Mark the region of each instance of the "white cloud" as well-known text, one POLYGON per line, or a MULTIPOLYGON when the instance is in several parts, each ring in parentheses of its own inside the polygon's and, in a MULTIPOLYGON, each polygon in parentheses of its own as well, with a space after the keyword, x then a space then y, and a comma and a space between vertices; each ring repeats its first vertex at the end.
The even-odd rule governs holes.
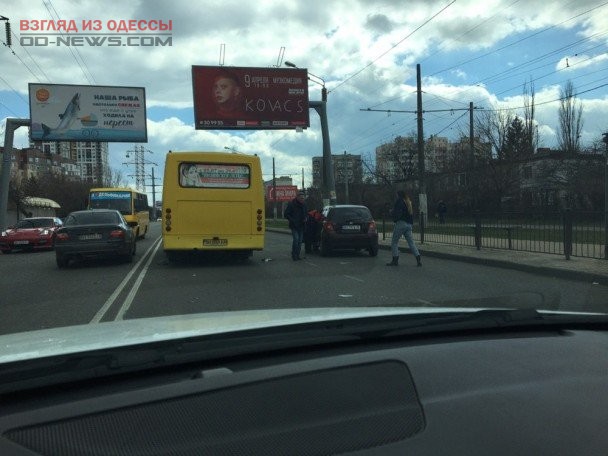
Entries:
MULTIPOLYGON (((522 107, 521 86, 531 78, 535 83, 538 121, 546 144, 554 145, 557 122, 557 103, 541 104, 559 98, 559 89, 569 78, 582 92, 600 86, 605 75, 599 71, 607 56, 599 53, 608 21, 608 7, 597 8, 596 1, 560 2, 529 0, 525 4, 492 0, 459 0, 440 13, 447 1, 331 0, 242 2, 237 0, 194 2, 184 0, 162 1, 132 1, 53 0, 52 4, 63 20, 101 20, 158 19, 173 22, 172 46, 144 47, 81 47, 70 49, 53 45, 21 47, 17 38, 13 47, 16 57, 5 47, 0 47, 0 117, 29 112, 27 102, 15 95, 13 89, 27 99, 27 82, 50 81, 54 83, 138 86, 146 87, 149 141, 146 147, 162 157, 169 150, 222 150, 226 146, 261 155, 265 169, 271 169, 272 157, 289 173, 310 169, 312 157, 323 153, 318 116, 311 110, 311 127, 302 134, 286 131, 231 132, 194 130, 192 123, 191 65, 219 65, 221 45, 225 45, 225 65, 270 67, 277 64, 280 49, 284 47, 284 58, 324 78, 330 91, 327 105, 332 151, 370 155, 377 145, 395 136, 415 132, 416 86, 416 64, 422 65, 424 110, 447 110, 425 115, 425 134, 459 135, 457 126, 469 120, 464 118, 450 127, 455 118, 471 102, 482 108, 522 107), (391 114, 360 111, 368 107, 391 110, 391 114), (93 77, 84 77, 83 69, 93 77)), ((601 88, 584 93, 586 139, 607 126, 601 122, 608 117, 607 90, 601 88)), ((20 20, 51 19, 43 2, 5 3, 1 14, 10 18, 15 33, 21 37, 20 20)), ((132 144, 110 144, 111 157, 116 166, 123 166, 121 156, 132 144)), ((319 86, 310 85, 311 101, 320 99, 319 86)), ((25 129, 19 129, 15 140, 27 145, 25 129)))

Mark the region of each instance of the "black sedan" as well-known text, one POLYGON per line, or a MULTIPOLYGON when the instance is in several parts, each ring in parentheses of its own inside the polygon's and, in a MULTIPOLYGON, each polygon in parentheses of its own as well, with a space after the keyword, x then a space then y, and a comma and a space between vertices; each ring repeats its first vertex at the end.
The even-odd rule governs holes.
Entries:
POLYGON ((119 212, 115 210, 84 210, 70 213, 65 220, 64 227, 57 230, 55 243, 56 261, 59 268, 66 267, 71 259, 100 258, 112 257, 121 259, 127 262, 131 262, 136 250, 136 241, 132 230, 119 212))

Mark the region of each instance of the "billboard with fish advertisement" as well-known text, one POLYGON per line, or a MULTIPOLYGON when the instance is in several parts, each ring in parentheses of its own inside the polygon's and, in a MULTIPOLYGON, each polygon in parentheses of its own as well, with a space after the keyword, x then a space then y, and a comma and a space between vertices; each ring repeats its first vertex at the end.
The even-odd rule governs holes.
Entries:
POLYGON ((140 87, 91 86, 29 83, 30 117, 31 121, 30 136, 33 141, 89 141, 112 142, 147 142, 145 89, 140 87))

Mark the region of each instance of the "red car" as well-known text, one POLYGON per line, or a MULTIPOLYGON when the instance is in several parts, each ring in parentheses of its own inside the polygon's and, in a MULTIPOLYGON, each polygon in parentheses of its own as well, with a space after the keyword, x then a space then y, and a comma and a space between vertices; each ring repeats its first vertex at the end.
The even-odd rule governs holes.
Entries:
POLYGON ((61 219, 54 217, 33 217, 20 220, 15 225, 0 233, 0 250, 4 253, 10 253, 14 250, 52 250, 54 247, 56 229, 63 226, 61 219))

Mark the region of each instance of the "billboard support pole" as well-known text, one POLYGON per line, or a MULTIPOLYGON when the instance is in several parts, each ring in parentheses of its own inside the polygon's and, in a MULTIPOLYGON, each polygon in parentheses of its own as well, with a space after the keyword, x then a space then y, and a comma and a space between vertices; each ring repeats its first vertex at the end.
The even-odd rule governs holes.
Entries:
POLYGON ((330 143, 326 106, 327 102, 327 92, 325 87, 322 88, 322 101, 309 101, 309 107, 315 109, 320 116, 323 142, 323 194, 324 200, 323 204, 326 205, 325 199, 329 196, 329 204, 334 205, 336 204, 335 180, 334 176, 330 143))
POLYGON ((23 119, 7 118, 6 122, 4 144, 4 150, 2 162, 2 167, 0 177, 0 231, 2 231, 6 228, 8 207, 8 197, 10 177, 10 171, 13 147, 14 131, 21 126, 28 126, 30 123, 30 119, 23 119))

